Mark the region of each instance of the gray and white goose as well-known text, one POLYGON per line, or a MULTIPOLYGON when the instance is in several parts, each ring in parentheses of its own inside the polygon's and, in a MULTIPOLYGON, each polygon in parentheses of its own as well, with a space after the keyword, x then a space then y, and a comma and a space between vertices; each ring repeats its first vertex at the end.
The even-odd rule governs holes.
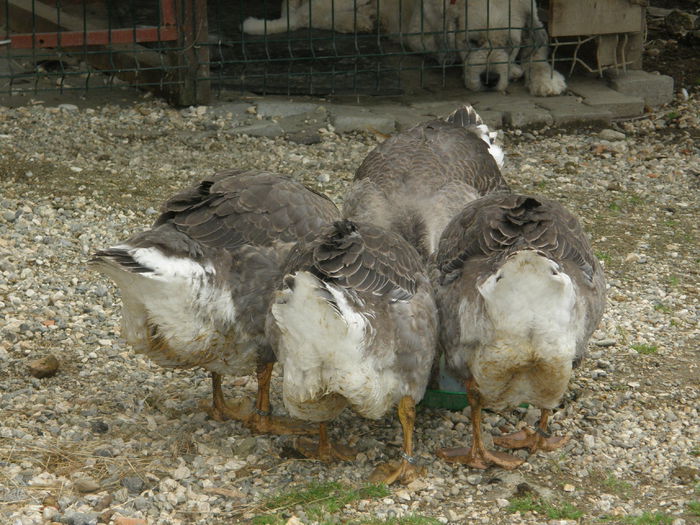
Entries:
POLYGON ((113 279, 121 291, 123 307, 122 329, 124 338, 139 352, 145 354, 162 367, 202 367, 211 372, 213 385, 212 415, 218 419, 230 418, 243 420, 256 431, 285 433, 299 431, 295 426, 270 417, 269 386, 275 357, 263 333, 270 296, 281 276, 281 264, 296 241, 315 234, 325 224, 338 218, 339 212, 329 199, 288 178, 267 172, 229 170, 212 175, 168 200, 151 229, 137 234, 123 242, 95 253, 91 263, 97 270, 113 279), (246 375, 257 370, 258 392, 255 410, 245 403, 236 406, 224 401, 221 385, 221 375, 246 375))
POLYGON ((372 225, 343 220, 325 228, 312 242, 302 241, 292 250, 285 266, 283 285, 272 302, 267 324, 268 336, 284 368, 283 397, 286 408, 292 416, 320 424, 320 441, 298 440, 297 447, 304 455, 325 460, 354 458, 353 452, 328 440, 326 425, 348 406, 363 417, 377 420, 396 404, 403 431, 402 460, 380 465, 371 476, 372 481, 409 483, 421 473, 412 460, 415 403, 423 397, 435 352, 437 339, 437 313, 431 285, 425 267, 416 251, 400 236, 372 225))
POLYGON ((437 119, 422 123, 389 138, 369 153, 356 172, 353 183, 345 197, 343 210, 344 216, 363 222, 368 222, 399 233, 406 239, 426 258, 436 250, 443 230, 450 220, 469 202, 487 193, 509 190, 499 168, 503 163, 503 152, 495 141, 495 132, 491 132, 473 108, 467 105, 459 108, 444 119, 437 119))
POLYGON ((436 299, 440 313, 440 338, 449 370, 466 383, 473 427, 473 440, 470 448, 444 449, 438 452, 443 458, 482 469, 492 464, 513 469, 523 461, 513 455, 486 450, 481 437, 481 408, 486 407, 498 410, 526 402, 542 409, 537 430, 526 428, 515 434, 494 439, 495 444, 508 448, 528 448, 532 451, 558 449, 566 443, 568 437, 551 437, 547 432, 549 413, 561 402, 572 372, 585 355, 588 340, 600 321, 605 305, 605 283, 602 269, 578 220, 558 203, 544 198, 511 194, 492 194, 470 203, 452 220, 443 233, 436 258, 439 275, 435 284, 436 299))

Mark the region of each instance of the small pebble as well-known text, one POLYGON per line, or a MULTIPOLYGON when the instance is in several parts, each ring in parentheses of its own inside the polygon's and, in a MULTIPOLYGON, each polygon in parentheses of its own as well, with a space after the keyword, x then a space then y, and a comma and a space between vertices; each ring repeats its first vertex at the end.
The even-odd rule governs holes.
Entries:
POLYGON ((59 368, 59 361, 54 355, 48 355, 48 356, 28 362, 29 373, 33 376, 40 379, 44 378, 53 377, 57 372, 59 368))

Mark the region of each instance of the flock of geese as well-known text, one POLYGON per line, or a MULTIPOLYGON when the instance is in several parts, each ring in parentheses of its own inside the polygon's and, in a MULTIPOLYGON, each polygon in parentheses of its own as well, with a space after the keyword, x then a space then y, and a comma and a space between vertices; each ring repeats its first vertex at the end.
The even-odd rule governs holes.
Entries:
POLYGON ((421 400, 441 356, 452 374, 465 384, 471 409, 472 439, 470 447, 437 450, 438 457, 478 468, 515 468, 524 461, 517 456, 486 448, 481 433, 481 408, 502 409, 527 402, 541 409, 539 425, 493 439, 500 448, 553 451, 569 439, 548 434, 548 417, 562 399, 573 369, 586 354, 587 342, 602 317, 605 301, 604 274, 576 217, 550 199, 512 193, 500 172, 504 153, 472 107, 465 105, 443 120, 432 120, 387 139, 365 157, 345 197, 342 212, 324 195, 282 175, 261 171, 222 171, 169 199, 152 228, 95 254, 90 264, 117 283, 123 300, 123 336, 137 350, 164 367, 202 367, 211 373, 213 390, 212 418, 241 420, 254 432, 306 434, 318 432, 318 439, 298 438, 295 445, 303 455, 328 461, 354 459, 354 450, 328 439, 327 424, 348 406, 363 417, 377 419, 396 406, 403 431, 403 447, 398 460, 376 466, 371 481, 409 483, 423 473, 412 454, 416 403, 421 400), (256 370, 258 383, 256 402, 224 400, 221 382, 223 375, 247 375, 256 370), (282 397, 290 417, 272 416, 269 393, 273 365, 277 360, 283 367, 282 397))

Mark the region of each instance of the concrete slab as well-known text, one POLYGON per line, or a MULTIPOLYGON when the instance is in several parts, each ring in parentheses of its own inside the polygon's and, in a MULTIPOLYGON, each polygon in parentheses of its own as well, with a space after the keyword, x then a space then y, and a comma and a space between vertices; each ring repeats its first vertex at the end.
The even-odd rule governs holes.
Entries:
POLYGON ((246 111, 254 104, 243 102, 224 102, 222 103, 215 103, 208 107, 207 113, 212 116, 230 119, 232 122, 248 120, 252 115, 246 111))
POLYGON ((376 105, 368 106, 368 109, 375 114, 394 118, 396 127, 399 132, 410 128, 421 122, 426 120, 425 116, 413 108, 401 105, 378 104, 376 105))
MULTIPOLYGON (((410 105, 415 111, 421 115, 419 122, 423 122, 429 118, 443 118, 465 104, 471 104, 466 100, 454 100, 450 101, 421 102, 410 105)), ((493 129, 501 128, 503 124, 503 112, 498 110, 487 108, 483 109, 474 102, 474 106, 486 124, 493 129)))
POLYGON ((674 92, 674 83, 672 77, 665 75, 655 74, 639 70, 629 70, 625 72, 620 72, 613 70, 607 70, 605 75, 609 82, 611 88, 621 93, 639 97, 643 99, 646 105, 653 106, 657 106, 669 103, 673 100, 674 92))
POLYGON ((612 117, 612 113, 606 109, 587 105, 580 102, 574 97, 570 96, 560 96, 556 97, 543 97, 537 100, 537 105, 541 108, 546 109, 551 115, 555 124, 565 125, 577 123, 609 123, 612 117))
POLYGON ((414 102, 408 105, 424 117, 428 117, 443 118, 465 103, 470 103, 466 100, 441 100, 437 101, 424 101, 414 102))
POLYGON ((645 101, 642 97, 628 94, 617 91, 605 85, 600 80, 586 79, 577 79, 569 82, 568 87, 570 91, 584 98, 584 103, 590 106, 601 108, 609 110, 614 118, 638 116, 643 113, 645 101))
POLYGON ((376 114, 363 107, 357 106, 335 105, 330 107, 331 122, 337 133, 343 133, 355 131, 377 131, 381 133, 388 134, 394 133, 396 129, 396 122, 393 116, 379 113, 376 114))
POLYGON ((539 128, 554 124, 554 118, 548 110, 531 105, 532 107, 525 106, 519 107, 515 107, 507 111, 503 111, 503 123, 504 127, 513 128, 539 128))
POLYGON ((319 107, 319 103, 303 102, 281 99, 267 99, 256 101, 257 113, 265 118, 270 117, 287 117, 311 112, 319 107))
POLYGON ((284 131, 278 123, 267 120, 263 120, 244 126, 231 128, 230 132, 234 134, 243 134, 251 136, 265 137, 272 138, 280 136, 284 134, 284 131))
POLYGON ((276 121, 286 133, 296 133, 303 130, 310 129, 317 131, 320 128, 325 126, 328 114, 326 108, 322 106, 318 106, 313 111, 292 115, 278 119, 276 121))
POLYGON ((503 126, 503 112, 489 109, 483 110, 477 107, 476 109, 484 122, 489 128, 494 129, 501 129, 503 126))

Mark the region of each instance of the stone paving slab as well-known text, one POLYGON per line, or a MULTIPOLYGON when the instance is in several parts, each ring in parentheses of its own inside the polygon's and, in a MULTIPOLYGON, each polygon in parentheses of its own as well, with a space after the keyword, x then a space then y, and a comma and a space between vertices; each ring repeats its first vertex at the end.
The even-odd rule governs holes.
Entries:
POLYGON ((396 120, 392 115, 383 113, 375 113, 366 108, 360 106, 340 105, 332 105, 330 108, 331 122, 337 133, 344 133, 356 131, 369 131, 390 134, 394 133, 396 129, 396 120))
POLYGON ((522 107, 516 107, 503 113, 503 126, 510 128, 538 128, 554 124, 554 118, 551 112, 545 109, 537 107, 533 105, 531 108, 526 106, 522 107))
POLYGON ((537 103, 538 106, 547 110, 551 115, 555 124, 566 125, 577 123, 609 123, 612 118, 612 113, 607 109, 587 105, 578 101, 576 97, 570 96, 559 96, 557 97, 542 97, 537 103))
POLYGON ((325 101, 296 100, 284 97, 267 97, 244 101, 227 102, 213 105, 210 110, 213 115, 230 118, 233 126, 231 132, 268 137, 286 136, 290 140, 302 143, 312 143, 320 140, 319 130, 330 125, 339 133, 369 131, 391 134, 432 118, 444 117, 463 104, 472 103, 490 128, 536 128, 552 125, 591 124, 609 123, 611 119, 633 117, 643 114, 645 105, 657 105, 669 102, 673 97, 673 81, 671 77, 639 71, 630 71, 623 73, 607 73, 607 80, 584 78, 569 79, 568 95, 553 97, 534 97, 521 84, 510 84, 507 94, 492 92, 477 92, 451 93, 449 98, 400 99, 396 103, 378 102, 374 99, 365 99, 362 103, 336 104, 325 101))
POLYGON ((645 102, 642 97, 622 93, 611 88, 603 84, 600 80, 586 79, 576 79, 568 83, 568 89, 572 92, 582 97, 585 104, 591 106, 609 110, 614 118, 629 117, 637 116, 643 114, 645 102))
POLYGON ((666 104, 672 101, 674 92, 673 78, 669 76, 651 73, 639 70, 629 70, 626 72, 620 72, 609 70, 604 74, 609 81, 611 88, 621 93, 643 98, 645 103, 650 106, 656 106, 666 104))
POLYGON ((306 113, 314 111, 320 104, 312 102, 296 102, 290 99, 280 99, 278 100, 270 98, 257 101, 255 104, 257 109, 257 113, 264 117, 287 117, 306 113))
POLYGON ((284 131, 278 123, 268 120, 261 120, 252 123, 252 124, 232 128, 230 132, 234 134, 243 134, 251 136, 272 138, 280 136, 284 134, 284 131))
POLYGON ((375 105, 369 106, 370 111, 375 114, 380 114, 394 119, 397 131, 402 131, 411 127, 420 122, 425 121, 425 116, 420 112, 409 106, 398 104, 379 104, 375 105))

